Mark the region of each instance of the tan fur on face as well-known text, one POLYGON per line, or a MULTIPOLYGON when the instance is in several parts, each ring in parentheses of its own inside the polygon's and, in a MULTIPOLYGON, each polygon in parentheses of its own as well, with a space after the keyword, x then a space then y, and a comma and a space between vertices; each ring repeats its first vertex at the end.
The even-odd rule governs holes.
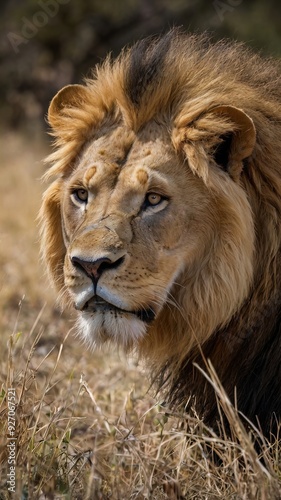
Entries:
POLYGON ((137 173, 137 178, 140 183, 140 184, 144 185, 146 184, 148 180, 148 176, 146 172, 144 170, 140 169, 137 173))
POLYGON ((84 184, 90 187, 92 183, 94 180, 93 178, 97 171, 97 167, 95 166, 91 166, 86 172, 84 178, 84 184))
MULTIPOLYGON (((106 320, 106 327, 99 316, 100 341, 112 340, 153 359, 159 367, 169 364, 171 374, 177 373, 177 368, 198 345, 203 346, 222 331, 230 332, 240 317, 242 325, 249 324, 256 315, 256 309, 268 305, 280 286, 280 250, 281 176, 280 172, 281 140, 280 78, 276 67, 235 44, 222 43, 211 45, 202 37, 185 36, 175 31, 156 41, 144 42, 123 52, 115 62, 108 58, 94 73, 84 86, 69 86, 59 92, 50 105, 49 121, 56 139, 56 151, 47 159, 52 165, 45 177, 59 176, 45 193, 41 211, 42 231, 42 249, 50 274, 61 291, 64 282, 72 300, 81 299, 91 285, 89 278, 80 274, 70 261, 76 252, 88 261, 110 255, 110 259, 121 259, 119 267, 105 272, 101 280, 101 290, 126 311, 155 307, 156 317, 150 325, 134 322, 130 341, 130 316, 119 317, 115 332, 112 318, 106 320), (71 206, 70 195, 76 185, 84 185, 89 191, 88 205, 80 210, 71 206), (161 194, 164 204, 152 208, 145 205, 149 193, 161 194), (124 324, 126 340, 120 341, 124 324)), ((232 358, 223 354, 221 373, 227 373, 232 358)), ((257 341, 257 349, 262 349, 262 334, 257 341)))

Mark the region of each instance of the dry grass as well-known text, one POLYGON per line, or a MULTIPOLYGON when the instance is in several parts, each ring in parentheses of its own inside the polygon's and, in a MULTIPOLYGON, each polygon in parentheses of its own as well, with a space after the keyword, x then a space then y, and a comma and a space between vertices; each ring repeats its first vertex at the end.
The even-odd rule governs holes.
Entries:
POLYGON ((54 305, 52 294, 48 290, 38 258, 37 231, 35 221, 42 188, 37 180, 43 172, 39 160, 45 155, 45 148, 39 140, 35 142, 9 133, 2 137, 0 144, 2 155, 0 175, 1 206, 0 215, 0 274, 1 354, 0 360, 1 466, 0 498, 9 498, 6 482, 8 469, 7 388, 15 387, 17 400, 16 413, 17 450, 16 461, 16 498, 33 499, 177 499, 259 499, 268 500, 281 498, 280 478, 281 474, 280 444, 277 440, 270 444, 255 430, 249 435, 229 402, 210 365, 208 375, 217 392, 220 411, 226 414, 231 428, 231 438, 222 433, 218 436, 194 415, 177 415, 157 403, 147 391, 148 383, 141 367, 132 359, 126 360, 119 354, 86 352, 71 332, 72 317, 61 314, 54 305), (258 436, 261 447, 259 456, 253 445, 254 435, 258 436))

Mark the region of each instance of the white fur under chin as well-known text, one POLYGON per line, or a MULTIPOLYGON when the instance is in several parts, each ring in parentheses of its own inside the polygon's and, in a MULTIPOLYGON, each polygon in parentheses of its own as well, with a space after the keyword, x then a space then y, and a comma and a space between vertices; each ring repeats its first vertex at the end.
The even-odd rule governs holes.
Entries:
POLYGON ((123 348, 130 348, 146 334, 146 325, 144 322, 130 314, 119 314, 115 315, 108 312, 96 312, 93 314, 85 313, 79 313, 77 324, 78 334, 85 342, 88 348, 95 349, 103 346, 106 342, 110 341, 123 348))

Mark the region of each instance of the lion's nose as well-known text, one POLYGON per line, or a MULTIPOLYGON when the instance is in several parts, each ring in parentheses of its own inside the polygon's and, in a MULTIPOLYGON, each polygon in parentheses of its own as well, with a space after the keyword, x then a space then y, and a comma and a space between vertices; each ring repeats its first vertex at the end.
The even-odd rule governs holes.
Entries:
POLYGON ((96 283, 102 274, 105 270, 116 269, 120 265, 121 265, 124 260, 124 256, 114 261, 107 257, 103 257, 96 260, 90 261, 84 260, 78 257, 74 256, 71 259, 73 265, 82 271, 96 283))

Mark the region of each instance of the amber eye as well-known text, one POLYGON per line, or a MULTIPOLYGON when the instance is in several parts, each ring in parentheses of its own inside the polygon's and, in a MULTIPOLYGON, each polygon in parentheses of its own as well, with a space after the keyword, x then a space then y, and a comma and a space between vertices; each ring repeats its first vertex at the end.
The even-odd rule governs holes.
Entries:
POLYGON ((147 206, 155 206, 159 204, 163 199, 164 198, 160 195, 156 193, 148 193, 145 201, 147 206))
POLYGON ((88 199, 88 191, 82 188, 81 188, 73 191, 73 195, 76 201, 80 202, 81 203, 87 203, 88 199))

